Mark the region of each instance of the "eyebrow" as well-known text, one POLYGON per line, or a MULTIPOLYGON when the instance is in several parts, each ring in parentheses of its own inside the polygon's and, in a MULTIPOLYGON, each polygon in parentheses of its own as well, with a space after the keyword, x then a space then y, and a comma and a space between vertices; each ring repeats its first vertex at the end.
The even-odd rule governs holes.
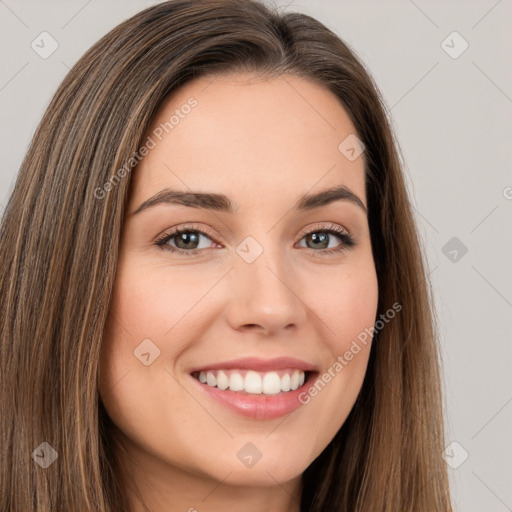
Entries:
MULTIPOLYGON (((168 189, 164 189, 143 202, 131 215, 137 214, 154 206, 164 204, 176 204, 194 208, 224 212, 234 214, 238 209, 238 205, 234 204, 225 194, 197 192, 187 192, 168 189)), ((306 211, 328 205, 336 201, 348 201, 360 207, 367 214, 367 209, 361 199, 346 186, 339 186, 327 189, 313 194, 305 194, 295 203, 294 208, 300 211, 306 211)))

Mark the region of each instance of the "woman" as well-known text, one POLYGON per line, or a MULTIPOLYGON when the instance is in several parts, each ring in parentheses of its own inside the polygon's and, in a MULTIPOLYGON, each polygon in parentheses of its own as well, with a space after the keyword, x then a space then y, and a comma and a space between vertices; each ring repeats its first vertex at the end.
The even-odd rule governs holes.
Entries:
POLYGON ((248 511, 451 511, 446 469, 441 455, 444 445, 438 350, 423 257, 393 137, 376 85, 346 44, 319 22, 303 14, 278 12, 257 2, 172 0, 146 9, 109 32, 80 59, 59 87, 40 124, 23 163, 0 227, 0 256, 2 477, 0 510, 126 511, 229 510, 241 505, 248 511))

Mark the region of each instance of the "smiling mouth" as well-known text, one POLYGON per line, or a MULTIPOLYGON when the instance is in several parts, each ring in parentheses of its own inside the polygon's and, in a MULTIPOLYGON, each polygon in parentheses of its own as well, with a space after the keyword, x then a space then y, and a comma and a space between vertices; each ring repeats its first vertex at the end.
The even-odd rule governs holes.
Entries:
POLYGON ((238 392, 242 394, 259 395, 271 396, 297 390, 310 380, 317 372, 289 368, 272 371, 264 372, 245 369, 235 369, 215 370, 195 371, 191 373, 193 377, 203 384, 210 387, 216 388, 222 391, 226 390, 238 392))

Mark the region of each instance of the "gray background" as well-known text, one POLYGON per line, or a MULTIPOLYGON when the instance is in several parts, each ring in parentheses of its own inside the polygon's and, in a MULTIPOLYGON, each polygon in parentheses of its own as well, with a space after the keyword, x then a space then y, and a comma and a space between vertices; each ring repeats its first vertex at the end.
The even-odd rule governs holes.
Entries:
MULTIPOLYGON (((276 3, 314 16, 336 32, 354 48, 376 80, 391 111, 392 122, 402 149, 408 180, 431 273, 441 337, 447 416, 447 445, 453 442, 446 451, 456 510, 463 512, 512 512, 512 389, 511 380, 512 246, 511 228, 512 208, 512 82, 511 49, 512 4, 511 0, 434 2, 402 0, 376 2, 296 0, 276 3), (457 58, 448 55, 461 50, 463 41, 449 35, 456 30, 470 46, 457 58)), ((28 143, 54 91, 76 60, 97 40, 122 20, 157 2, 146 0, 94 0, 30 1, 0 0, 0 113, 0 149, 3 161, 0 176, 0 204, 3 209, 28 143), (30 46, 43 30, 49 32, 59 45, 53 54, 44 60, 30 46)))

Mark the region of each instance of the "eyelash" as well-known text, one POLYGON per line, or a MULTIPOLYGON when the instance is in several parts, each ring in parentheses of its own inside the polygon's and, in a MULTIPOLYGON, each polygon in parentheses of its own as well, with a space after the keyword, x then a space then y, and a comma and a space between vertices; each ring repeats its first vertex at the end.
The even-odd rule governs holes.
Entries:
MULTIPOLYGON (((333 234, 339 237, 342 242, 338 248, 325 250, 306 248, 315 253, 330 254, 342 252, 354 246, 356 242, 353 236, 341 228, 333 224, 326 226, 319 226, 303 234, 301 240, 305 237, 313 233, 324 233, 333 234)), ((175 237, 185 233, 198 233, 211 239, 213 239, 212 235, 207 232, 192 225, 188 225, 181 228, 175 229, 169 233, 165 233, 155 241, 155 245, 161 249, 182 255, 196 255, 205 249, 184 250, 167 245, 168 241, 175 237)))

